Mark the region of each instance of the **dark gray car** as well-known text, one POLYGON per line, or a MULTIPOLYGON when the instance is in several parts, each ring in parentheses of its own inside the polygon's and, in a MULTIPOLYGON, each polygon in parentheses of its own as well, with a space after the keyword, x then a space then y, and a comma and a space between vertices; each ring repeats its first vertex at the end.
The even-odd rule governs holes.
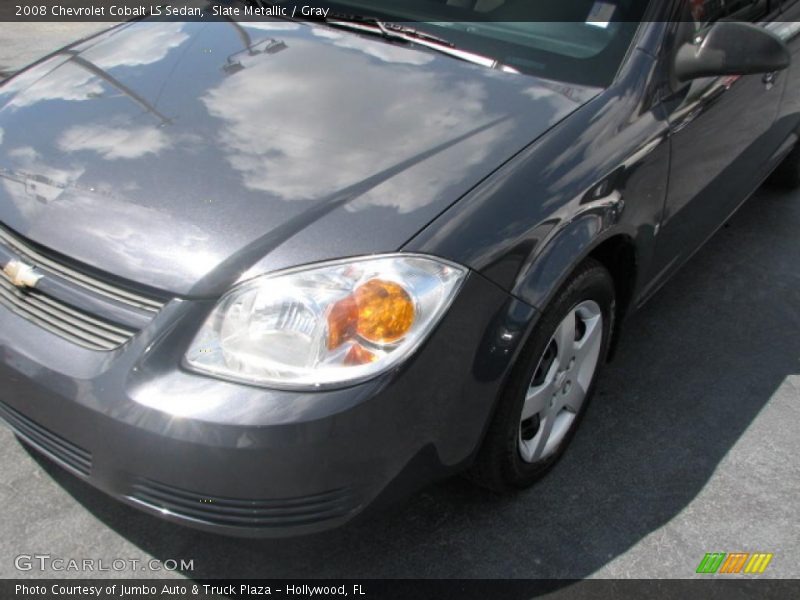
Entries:
POLYGON ((125 502, 172 521, 229 534, 272 536, 305 533, 339 525, 440 477, 463 471, 482 485, 501 491, 529 486, 563 454, 587 407, 600 367, 612 351, 625 315, 643 304, 770 175, 780 185, 800 185, 800 68, 797 63, 800 5, 792 1, 520 2, 455 3, 373 3, 367 19, 353 3, 337 2, 337 15, 318 21, 132 22, 57 52, 0 85, 0 414, 21 439, 83 479, 125 502))

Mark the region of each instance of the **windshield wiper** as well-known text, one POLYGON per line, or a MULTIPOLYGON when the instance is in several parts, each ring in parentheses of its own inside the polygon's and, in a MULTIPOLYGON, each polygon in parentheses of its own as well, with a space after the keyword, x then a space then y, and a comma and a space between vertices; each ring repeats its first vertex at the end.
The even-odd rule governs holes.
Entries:
POLYGON ((411 37, 415 39, 422 39, 449 47, 453 47, 456 45, 445 39, 402 24, 384 21, 374 17, 359 15, 354 15, 339 13, 331 13, 326 22, 330 24, 348 25, 359 24, 369 26, 370 32, 375 28, 379 29, 382 35, 390 39, 395 39, 402 35, 402 41, 407 37, 411 37))
POLYGON ((411 27, 397 23, 387 22, 374 17, 336 13, 332 13, 323 21, 330 26, 379 36, 389 40, 394 40, 417 44, 455 58, 493 69, 498 69, 508 72, 519 73, 513 67, 500 63, 497 59, 459 48, 453 42, 411 27))

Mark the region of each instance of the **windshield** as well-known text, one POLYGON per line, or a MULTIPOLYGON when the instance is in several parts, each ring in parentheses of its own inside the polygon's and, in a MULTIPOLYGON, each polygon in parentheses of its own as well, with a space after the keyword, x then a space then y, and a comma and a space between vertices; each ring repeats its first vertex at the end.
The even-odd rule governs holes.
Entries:
POLYGON ((647 0, 338 0, 329 4, 333 11, 345 14, 374 17, 389 21, 408 23, 417 29, 447 40, 462 49, 490 57, 521 72, 555 80, 585 85, 606 86, 612 81, 629 47, 647 5, 647 0))

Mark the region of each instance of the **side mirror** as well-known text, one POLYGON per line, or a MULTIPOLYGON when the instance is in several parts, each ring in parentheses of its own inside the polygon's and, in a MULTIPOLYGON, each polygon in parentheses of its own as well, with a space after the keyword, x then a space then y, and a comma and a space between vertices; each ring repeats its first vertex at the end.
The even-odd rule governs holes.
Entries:
POLYGON ((715 24, 704 34, 700 33, 695 36, 694 43, 683 44, 676 54, 674 66, 674 75, 681 82, 703 77, 767 73, 785 69, 790 65, 791 58, 788 49, 781 39, 765 29, 746 23, 721 21, 715 24))

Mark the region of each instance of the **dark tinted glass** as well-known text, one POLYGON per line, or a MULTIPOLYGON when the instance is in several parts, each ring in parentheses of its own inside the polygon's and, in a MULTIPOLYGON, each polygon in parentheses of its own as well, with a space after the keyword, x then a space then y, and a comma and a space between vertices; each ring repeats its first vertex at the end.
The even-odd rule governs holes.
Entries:
POLYGON ((768 0, 688 0, 691 13, 696 22, 703 24, 708 24, 719 20, 728 19, 747 21, 756 21, 765 15, 768 10, 768 0))
POLYGON ((364 16, 374 16, 393 21, 414 22, 414 26, 453 42, 460 48, 489 56, 522 72, 560 81, 605 87, 612 81, 629 47, 647 5, 647 0, 413 0, 400 2, 396 0, 340 0, 335 3, 334 9, 364 16))

